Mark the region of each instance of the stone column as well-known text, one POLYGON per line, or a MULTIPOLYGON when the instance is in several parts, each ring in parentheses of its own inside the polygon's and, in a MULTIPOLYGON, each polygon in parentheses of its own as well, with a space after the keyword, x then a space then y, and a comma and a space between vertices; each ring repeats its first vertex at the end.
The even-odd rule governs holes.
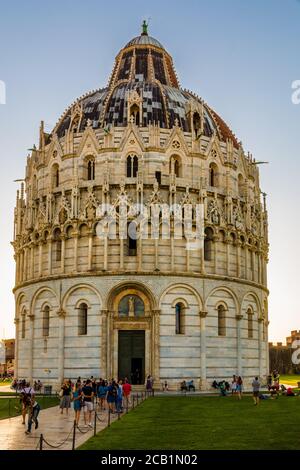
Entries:
POLYGON ((88 238, 88 271, 91 271, 92 269, 92 259, 93 241, 93 233, 89 233, 88 238))
POLYGON ((48 241, 48 274, 51 275, 52 273, 52 238, 53 237, 49 236, 48 241))
POLYGON ((15 346, 15 359, 14 374, 17 379, 18 377, 18 364, 19 346, 19 326, 20 322, 19 318, 15 318, 14 320, 15 326, 15 339, 16 337, 15 346))
POLYGON ((252 249, 251 254, 251 258, 252 274, 252 281, 255 281, 255 253, 254 249, 252 249))
POLYGON ((141 230, 139 232, 139 238, 137 241, 138 254, 137 267, 138 271, 142 271, 142 267, 143 253, 143 249, 142 251, 143 246, 143 242, 141 230))
POLYGON ((65 320, 66 312, 61 308, 60 308, 57 313, 59 317, 59 335, 58 342, 59 340, 58 349, 58 385, 60 386, 64 379, 64 358, 65 350, 64 352, 65 338, 65 320))
POLYGON ((257 278, 258 283, 259 283, 263 282, 261 280, 261 255, 259 250, 257 254, 258 266, 258 280, 257 278))
POLYGON ((206 363, 206 321, 207 311, 201 311, 199 312, 200 316, 200 352, 201 374, 201 379, 200 386, 201 390, 203 390, 207 389, 206 363))
POLYGON ((213 271, 215 275, 217 272, 217 251, 218 253, 217 247, 218 241, 218 237, 216 234, 213 238, 213 271))
POLYGON ((108 233, 106 233, 104 237, 104 263, 103 270, 105 271, 107 270, 108 262, 108 233))
POLYGON ((228 238, 226 240, 226 268, 227 276, 229 276, 230 272, 230 242, 228 238))
POLYGON ((155 238, 154 240, 155 248, 155 264, 154 268, 155 270, 159 270, 159 266, 158 251, 159 243, 159 239, 155 238))
POLYGON ((61 272, 64 273, 65 269, 65 251, 66 241, 66 237, 64 233, 62 233, 61 236, 61 272))
POLYGON ((39 251, 38 264, 38 276, 41 277, 42 275, 42 266, 43 250, 43 243, 44 242, 40 241, 38 247, 39 251))
POLYGON ((174 270, 174 231, 171 231, 170 237, 172 238, 170 240, 171 244, 171 272, 175 271, 174 270))
POLYGON ((245 279, 248 280, 248 246, 249 245, 245 244, 244 248, 245 252, 244 250, 245 256, 245 279))
POLYGON ((32 387, 33 383, 33 352, 34 332, 34 314, 29 314, 28 317, 30 321, 29 328, 29 336, 28 361, 28 381, 29 381, 32 387))
POLYGON ((107 377, 108 379, 112 378, 112 362, 113 350, 112 352, 113 346, 113 336, 112 338, 113 332, 113 312, 109 311, 107 314, 107 326, 106 330, 107 334, 106 338, 107 348, 106 352, 107 362, 107 377))
POLYGON ((241 335, 241 320, 243 319, 243 315, 239 314, 237 316, 236 314, 237 326, 237 370, 238 368, 237 372, 239 376, 242 376, 242 354, 241 335))
POLYGON ((237 248, 236 253, 236 273, 238 278, 240 278, 241 274, 241 244, 238 240, 237 242, 236 247, 237 248))
POLYGON ((30 272, 29 276, 31 280, 32 279, 34 278, 34 256, 35 244, 33 243, 31 244, 30 253, 30 272))
POLYGON ((153 374, 155 385, 156 387, 160 387, 160 316, 161 310, 152 310, 152 356, 153 360, 152 367, 153 374))
POLYGON ((263 326, 264 318, 258 318, 258 341, 259 361, 259 377, 262 378, 263 376, 263 347, 262 349, 263 343, 263 326))
POLYGON ((77 272, 78 270, 78 242, 79 234, 77 231, 73 233, 74 241, 74 272, 77 272))
POLYGON ((100 311, 101 315, 101 374, 103 378, 108 378, 107 363, 107 328, 108 310, 104 309, 100 311))
POLYGON ((124 239, 120 238, 119 240, 120 252, 120 270, 123 270, 124 268, 124 239))

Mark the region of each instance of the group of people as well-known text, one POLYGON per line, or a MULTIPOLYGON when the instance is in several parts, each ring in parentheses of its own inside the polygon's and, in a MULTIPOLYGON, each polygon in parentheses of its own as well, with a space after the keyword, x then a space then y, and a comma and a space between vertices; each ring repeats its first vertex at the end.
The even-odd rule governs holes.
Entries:
MULTIPOLYGON (((83 410, 84 426, 88 427, 92 427, 91 419, 95 404, 101 410, 109 409, 111 413, 121 413, 124 409, 128 409, 131 403, 130 397, 132 388, 127 377, 122 380, 111 379, 110 381, 101 378, 97 381, 94 377, 83 381, 79 376, 74 385, 71 380, 65 380, 61 387, 60 394, 60 405, 61 415, 66 409, 66 414, 68 414, 72 401, 75 414, 76 425, 78 426, 81 414, 83 410)), ((147 391, 153 390, 153 378, 149 375, 147 378, 145 386, 147 391)))

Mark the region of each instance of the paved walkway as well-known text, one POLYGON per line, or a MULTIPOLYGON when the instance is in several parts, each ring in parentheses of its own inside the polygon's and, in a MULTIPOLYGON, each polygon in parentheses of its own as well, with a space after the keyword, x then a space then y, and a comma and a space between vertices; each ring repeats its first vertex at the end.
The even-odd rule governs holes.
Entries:
MULTIPOLYGON (((58 406, 42 410, 39 415, 39 426, 38 430, 34 430, 34 425, 33 423, 31 435, 25 435, 26 426, 22 425, 22 416, 0 420, 0 450, 35 450, 38 445, 41 432, 47 441, 54 446, 59 444, 66 439, 69 433, 70 434, 65 444, 58 450, 70 450, 72 447, 72 429, 74 418, 74 412, 72 408, 69 411, 69 416, 61 415, 58 406)), ((93 429, 88 430, 84 427, 83 414, 82 412, 79 428, 85 433, 83 434, 76 430, 76 448, 82 444, 93 435, 94 431, 93 429)), ((102 422, 97 421, 97 433, 107 426, 108 413, 104 411, 97 414, 102 422)), ((117 415, 111 415, 111 422, 117 419, 117 415)), ((44 443, 44 449, 51 450, 51 448, 44 443)))

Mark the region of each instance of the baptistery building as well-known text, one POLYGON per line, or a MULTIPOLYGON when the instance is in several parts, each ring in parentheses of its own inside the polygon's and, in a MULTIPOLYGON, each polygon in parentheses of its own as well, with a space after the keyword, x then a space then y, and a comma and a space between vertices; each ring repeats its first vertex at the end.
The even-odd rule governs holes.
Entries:
POLYGON ((89 377, 118 378, 128 377, 134 384, 143 384, 146 376, 151 373, 156 387, 166 380, 170 388, 177 389, 181 381, 193 379, 197 389, 209 390, 214 379, 228 379, 234 374, 241 375, 247 384, 257 375, 264 378, 268 371, 268 291, 267 287, 268 229, 266 202, 260 188, 258 166, 251 154, 245 154, 241 143, 216 111, 195 94, 180 86, 171 55, 159 41, 150 36, 145 22, 141 35, 128 42, 117 55, 107 86, 89 92, 77 99, 64 111, 51 133, 46 132, 41 121, 39 142, 27 158, 24 182, 17 194, 13 243, 16 266, 15 293, 16 355, 16 377, 38 380, 57 386, 65 378, 89 377))

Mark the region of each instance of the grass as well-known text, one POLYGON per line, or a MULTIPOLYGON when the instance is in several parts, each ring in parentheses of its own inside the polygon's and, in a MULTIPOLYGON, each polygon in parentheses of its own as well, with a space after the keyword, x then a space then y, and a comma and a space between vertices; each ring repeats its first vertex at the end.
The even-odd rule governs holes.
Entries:
MULTIPOLYGON (((19 398, 0 398, 0 419, 3 419, 17 416, 21 414, 21 404, 19 398)), ((37 400, 41 407, 41 409, 45 409, 59 404, 59 397, 37 397, 37 400)))
POLYGON ((298 382, 300 382, 300 374, 296 375, 281 375, 280 378, 280 383, 283 383, 292 386, 297 386, 298 382))
POLYGON ((13 382, 10 380, 4 380, 6 381, 1 381, 0 383, 0 387, 3 386, 7 386, 11 384, 13 382))
POLYGON ((113 423, 110 428, 106 428, 81 446, 79 450, 149 450, 153 449, 170 450, 216 450, 261 449, 275 450, 300 449, 300 436, 299 417, 300 397, 282 397, 278 399, 261 401, 260 406, 254 406, 251 397, 244 397, 240 402, 231 397, 155 397, 147 400, 120 420, 113 423))

